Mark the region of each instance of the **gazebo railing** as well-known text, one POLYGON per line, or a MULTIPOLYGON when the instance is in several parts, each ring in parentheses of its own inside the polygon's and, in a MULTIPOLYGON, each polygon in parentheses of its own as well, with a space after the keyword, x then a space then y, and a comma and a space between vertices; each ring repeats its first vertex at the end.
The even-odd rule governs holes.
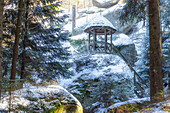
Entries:
POLYGON ((146 87, 147 88, 149 88, 149 87, 146 83, 135 70, 132 66, 131 63, 130 65, 126 59, 116 47, 112 44, 112 47, 115 52, 122 58, 129 67, 131 70, 132 71, 134 72, 134 84, 137 89, 134 90, 135 94, 139 97, 141 98, 145 95, 146 95, 144 92, 146 87), (143 86, 142 88, 142 84, 146 85, 145 86, 145 89, 143 86))
POLYGON ((103 42, 105 41, 97 41, 94 43, 90 43, 89 47, 89 51, 92 53, 108 53, 109 54, 113 52, 112 45, 113 44, 108 43, 103 42), (106 47, 105 48, 105 46, 106 46, 106 47))

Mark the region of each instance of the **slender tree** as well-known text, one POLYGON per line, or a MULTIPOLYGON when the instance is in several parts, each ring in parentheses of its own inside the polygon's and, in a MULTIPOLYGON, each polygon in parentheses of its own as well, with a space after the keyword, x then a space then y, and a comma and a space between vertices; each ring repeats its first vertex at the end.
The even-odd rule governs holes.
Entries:
POLYGON ((163 84, 162 80, 163 76, 162 71, 162 64, 161 47, 161 39, 160 26, 159 9, 159 0, 149 0, 149 28, 150 46, 150 98, 152 102, 157 102, 163 100, 163 84))
POLYGON ((150 74, 149 72, 150 78, 150 97, 152 102, 161 101, 163 98, 163 84, 162 80, 163 76, 162 71, 162 65, 161 46, 160 25, 159 8, 159 0, 128 0, 120 17, 121 21, 122 19, 124 24, 125 23, 128 21, 132 22, 135 20, 140 21, 145 20, 146 17, 148 13, 149 18, 149 32, 150 48, 149 53, 150 51, 150 74), (147 11, 146 7, 149 7, 147 11))
POLYGON ((24 77, 25 71, 25 65, 26 61, 25 63, 26 57, 25 59, 26 55, 26 49, 25 51, 26 47, 26 41, 28 38, 28 14, 29 4, 29 0, 26 0, 25 11, 25 21, 26 19, 25 24, 25 31, 24 35, 23 39, 24 37, 23 41, 22 45, 23 45, 22 60, 21 67, 21 74, 20 79, 22 80, 21 84, 21 88, 23 85, 23 79, 25 79, 25 75, 24 77))
POLYGON ((0 3, 0 100, 1 98, 2 84, 2 43, 3 29, 3 16, 4 4, 4 0, 1 0, 0 3))
POLYGON ((10 79, 13 80, 15 79, 16 75, 16 68, 18 53, 18 49, 19 41, 20 33, 21 21, 23 9, 23 0, 19 0, 18 11, 17 22, 16 27, 15 38, 15 42, 13 52, 12 67, 11 71, 11 75, 10 79))

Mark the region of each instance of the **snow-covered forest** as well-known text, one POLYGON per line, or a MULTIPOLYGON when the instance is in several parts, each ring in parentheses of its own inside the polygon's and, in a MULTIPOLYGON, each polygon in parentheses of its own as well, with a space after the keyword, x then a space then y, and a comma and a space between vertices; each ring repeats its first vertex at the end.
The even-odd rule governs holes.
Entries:
POLYGON ((13 113, 17 112, 22 113, 26 112, 31 113, 138 113, 170 113, 170 24, 170 0, 0 0, 0 90, 0 113, 13 113))

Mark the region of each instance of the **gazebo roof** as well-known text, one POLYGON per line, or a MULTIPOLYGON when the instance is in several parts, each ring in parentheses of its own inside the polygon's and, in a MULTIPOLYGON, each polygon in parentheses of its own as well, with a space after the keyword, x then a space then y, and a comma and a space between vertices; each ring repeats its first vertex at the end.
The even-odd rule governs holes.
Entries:
POLYGON ((104 17, 100 15, 101 16, 95 16, 97 17, 93 18, 91 22, 89 22, 89 23, 86 27, 84 31, 88 33, 90 32, 93 33, 94 31, 95 29, 96 31, 96 33, 100 35, 100 34, 103 35, 104 33, 104 28, 108 29, 107 30, 107 34, 113 34, 116 30, 113 26, 111 22, 109 21, 104 17))

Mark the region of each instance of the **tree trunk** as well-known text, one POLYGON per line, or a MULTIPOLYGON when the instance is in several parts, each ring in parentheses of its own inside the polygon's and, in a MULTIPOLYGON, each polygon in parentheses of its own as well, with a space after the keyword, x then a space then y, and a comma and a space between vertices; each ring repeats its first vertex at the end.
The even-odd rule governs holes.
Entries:
POLYGON ((18 10, 17 23, 16 27, 15 38, 15 42, 13 52, 12 67, 11 71, 11 75, 10 79, 13 80, 15 79, 16 73, 16 67, 18 54, 18 50, 19 40, 20 34, 21 20, 22 14, 23 8, 22 10, 23 6, 23 0, 21 0, 19 1, 18 10))
POLYGON ((4 0, 1 0, 0 3, 0 101, 1 99, 2 85, 2 75, 3 77, 2 72, 2 43, 3 29, 3 16, 4 4, 4 0))
POLYGON ((84 8, 86 7, 86 3, 85 0, 83 0, 83 4, 84 8))
POLYGON ((72 34, 74 37, 75 33, 76 21, 76 6, 74 4, 72 7, 72 34))
POLYGON ((23 86, 23 82, 25 81, 23 81, 25 78, 25 56, 26 58, 25 52, 26 44, 26 40, 28 37, 27 38, 28 34, 27 35, 28 31, 28 19, 27 21, 28 17, 28 13, 29 5, 29 0, 27 0, 26 3, 25 17, 25 21, 26 19, 25 24, 25 35, 23 41, 23 47, 22 58, 21 71, 21 76, 20 77, 21 81, 20 88, 24 87, 23 86))
POLYGON ((149 28, 150 46, 150 96, 151 102, 158 102, 163 100, 163 84, 162 80, 163 76, 162 71, 162 64, 161 47, 161 42, 160 27, 159 10, 159 0, 149 0, 149 28))

